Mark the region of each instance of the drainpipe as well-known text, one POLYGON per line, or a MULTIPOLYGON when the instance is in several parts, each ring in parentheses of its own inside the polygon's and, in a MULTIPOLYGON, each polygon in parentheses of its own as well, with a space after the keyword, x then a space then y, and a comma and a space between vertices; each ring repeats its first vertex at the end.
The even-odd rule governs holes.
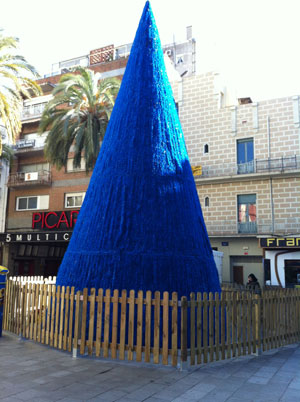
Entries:
POLYGON ((273 195, 272 178, 270 178, 270 198, 271 210, 271 214, 272 230, 272 234, 273 234, 275 230, 274 227, 274 208, 273 195))
MULTIPOLYGON (((271 176, 269 180, 270 186, 270 199, 271 215, 272 235, 274 232, 274 211, 273 192, 272 180, 271 176)), ((270 167, 271 151, 271 147, 270 128, 270 118, 271 117, 267 116, 267 130, 268 148, 268 158, 269 170, 270 172, 270 167)))
POLYGON ((270 118, 271 117, 267 116, 267 128, 268 144, 268 159, 270 159, 271 155, 271 148, 270 133, 270 118))

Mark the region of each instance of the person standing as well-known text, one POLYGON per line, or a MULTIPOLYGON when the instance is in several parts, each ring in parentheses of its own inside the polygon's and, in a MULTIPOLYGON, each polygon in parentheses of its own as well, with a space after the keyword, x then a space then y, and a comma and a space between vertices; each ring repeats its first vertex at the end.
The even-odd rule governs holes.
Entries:
POLYGON ((261 288, 258 281, 256 277, 252 272, 248 277, 248 281, 246 286, 247 290, 249 290, 255 293, 256 294, 261 294, 261 288))

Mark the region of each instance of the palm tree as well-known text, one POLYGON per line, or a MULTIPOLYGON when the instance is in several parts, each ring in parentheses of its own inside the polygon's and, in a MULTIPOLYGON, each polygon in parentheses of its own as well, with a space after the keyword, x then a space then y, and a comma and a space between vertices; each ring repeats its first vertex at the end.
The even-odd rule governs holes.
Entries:
POLYGON ((53 98, 47 105, 43 112, 40 123, 39 132, 43 133, 50 129, 45 144, 45 155, 48 160, 59 169, 66 167, 69 153, 73 144, 74 148, 74 159, 73 164, 74 168, 80 167, 82 155, 85 160, 86 171, 92 169, 99 153, 101 140, 103 139, 108 122, 113 108, 115 99, 120 86, 120 81, 115 78, 100 79, 100 74, 86 68, 78 67, 73 72, 63 75, 59 82, 52 92, 53 98))
MULTIPOLYGON (((42 94, 39 85, 33 80, 38 77, 38 75, 34 67, 28 63, 24 57, 16 54, 15 51, 18 46, 18 39, 10 36, 4 36, 0 29, 0 119, 5 127, 7 136, 8 142, 13 143, 21 130, 21 123, 20 118, 23 105, 23 99, 32 97, 30 96, 42 94)), ((0 135, 0 156, 2 153, 2 138, 0 135)))

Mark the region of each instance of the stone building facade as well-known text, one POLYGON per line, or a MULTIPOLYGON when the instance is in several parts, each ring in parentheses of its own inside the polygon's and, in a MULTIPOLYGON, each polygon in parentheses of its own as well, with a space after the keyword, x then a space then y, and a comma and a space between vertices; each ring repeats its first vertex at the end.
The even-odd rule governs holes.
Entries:
POLYGON ((179 112, 191 165, 197 168, 195 179, 201 205, 212 247, 224 253, 223 268, 223 281, 228 282, 236 282, 245 283, 250 272, 254 273, 262 284, 268 278, 268 262, 265 257, 264 249, 260 245, 260 238, 296 236, 300 234, 300 149, 299 96, 269 100, 253 103, 250 97, 237 100, 237 104, 230 104, 228 95, 224 89, 219 86, 219 76, 213 73, 189 76, 173 86, 175 97, 179 105, 179 112))

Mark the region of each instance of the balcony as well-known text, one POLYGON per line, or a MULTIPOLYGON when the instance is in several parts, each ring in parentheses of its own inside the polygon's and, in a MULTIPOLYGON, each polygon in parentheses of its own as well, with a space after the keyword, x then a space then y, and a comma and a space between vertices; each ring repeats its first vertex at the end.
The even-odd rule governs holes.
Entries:
POLYGON ((18 172, 9 176, 7 186, 11 188, 29 187, 38 186, 51 186, 51 171, 42 170, 41 171, 33 172, 18 172))
POLYGON ((27 138, 23 138, 17 141, 14 147, 14 149, 17 154, 26 153, 26 155, 39 151, 43 151, 45 142, 47 137, 47 133, 40 135, 36 133, 32 133, 34 134, 29 134, 25 136, 27 138))
MULTIPOLYGON (((241 164, 231 163, 225 163, 206 165, 201 165, 201 174, 194 174, 195 180, 199 183, 202 181, 208 181, 208 179, 213 179, 213 181, 253 180, 254 176, 257 176, 257 178, 270 177, 270 175, 288 174, 296 171, 299 175, 300 165, 300 156, 295 155, 295 156, 267 159, 256 159, 250 162, 241 164)), ((193 165, 192 169, 198 168, 193 165)))
POLYGON ((24 149, 29 148, 33 148, 35 145, 35 140, 27 140, 24 139, 16 141, 16 145, 15 146, 16 150, 24 149))
POLYGON ((223 221, 217 221, 213 222, 208 219, 205 219, 207 231, 209 236, 216 236, 224 237, 235 236, 242 237, 247 236, 268 235, 274 234, 279 235, 286 235, 300 233, 300 218, 297 217, 293 219, 281 219, 275 220, 273 224, 268 220, 258 220, 255 222, 237 223, 239 222, 225 220, 223 221))
MULTIPOLYGON (((97 49, 91 51, 90 54, 66 60, 53 64, 51 73, 43 75, 45 79, 46 78, 70 72, 74 68, 81 66, 82 67, 86 67, 98 64, 101 64, 116 60, 124 59, 129 57, 132 47, 132 43, 128 43, 120 46, 115 47, 114 45, 107 46, 97 49)), ((174 44, 163 46, 163 50, 168 50, 170 56, 173 56, 173 51, 170 51, 170 47, 174 48, 174 44)))
POLYGON ((239 222, 238 225, 238 233, 245 234, 252 234, 257 233, 257 226, 256 222, 239 222))
POLYGON ((21 117, 21 120, 23 124, 27 122, 29 122, 39 120, 42 114, 44 109, 47 104, 47 102, 45 102, 41 103, 32 105, 24 106, 23 109, 21 117))

